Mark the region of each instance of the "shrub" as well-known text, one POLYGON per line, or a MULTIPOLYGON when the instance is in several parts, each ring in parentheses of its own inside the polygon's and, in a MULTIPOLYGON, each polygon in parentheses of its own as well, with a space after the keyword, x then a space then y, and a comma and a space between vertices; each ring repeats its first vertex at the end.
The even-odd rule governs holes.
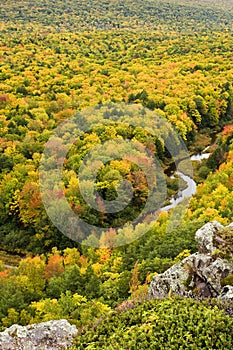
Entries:
POLYGON ((191 299, 170 299, 161 300, 155 299, 144 303, 132 309, 111 315, 98 325, 88 329, 83 329, 80 336, 76 339, 76 348, 80 350, 85 349, 118 350, 149 349, 174 350, 187 349, 204 350, 221 349, 223 350, 232 349, 233 343, 232 331, 233 319, 228 316, 216 306, 211 308, 206 301, 201 303, 191 299))

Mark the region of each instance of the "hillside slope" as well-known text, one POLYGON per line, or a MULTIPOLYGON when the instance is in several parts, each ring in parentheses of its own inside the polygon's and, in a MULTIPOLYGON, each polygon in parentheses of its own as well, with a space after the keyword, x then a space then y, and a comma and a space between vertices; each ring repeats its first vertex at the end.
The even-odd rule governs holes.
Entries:
POLYGON ((124 1, 118 0, 105 1, 91 0, 70 0, 66 1, 58 0, 43 0, 35 1, 29 0, 19 1, 3 0, 2 5, 2 12, 0 16, 0 21, 25 24, 35 23, 45 26, 50 26, 57 29, 70 31, 79 30, 101 29, 105 30, 114 28, 123 29, 148 28, 152 29, 163 28, 168 28, 180 31, 193 30, 199 30, 203 28, 210 30, 232 28, 232 17, 233 5, 232 0, 216 1, 204 0, 200 1, 190 0, 169 0, 165 1, 157 0, 128 0, 124 1))

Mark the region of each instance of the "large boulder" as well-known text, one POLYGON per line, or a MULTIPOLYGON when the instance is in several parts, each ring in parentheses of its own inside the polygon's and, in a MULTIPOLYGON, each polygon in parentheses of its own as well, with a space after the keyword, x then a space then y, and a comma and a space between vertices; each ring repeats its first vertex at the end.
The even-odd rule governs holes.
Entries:
POLYGON ((214 235, 220 230, 224 228, 219 222, 215 221, 206 224, 196 232, 195 236, 196 244, 197 242, 198 252, 206 254, 210 253, 211 254, 216 248, 213 243, 214 239, 214 235))
MULTIPOLYGON (((222 281, 233 272, 233 264, 231 259, 226 259, 224 255, 219 257, 215 252, 217 252, 218 247, 214 246, 219 242, 224 247, 226 242, 221 238, 219 234, 224 228, 221 224, 216 221, 208 223, 196 232, 195 238, 197 243, 198 251, 197 253, 191 255, 180 262, 174 265, 162 274, 155 275, 149 287, 149 298, 163 298, 172 293, 181 296, 218 297, 225 300, 232 299, 232 286, 226 286, 222 287, 222 281)), ((232 230, 233 228, 231 224, 227 227, 232 230)))
POLYGON ((225 301, 233 300, 233 286, 224 286, 221 292, 221 296, 220 294, 222 300, 225 301))
POLYGON ((54 350, 65 349, 72 346, 74 338, 77 334, 78 330, 77 330, 76 326, 72 325, 66 320, 59 320, 55 321, 51 321, 37 324, 33 324, 25 327, 24 326, 14 325, 4 331, 0 333, 0 350, 54 350))

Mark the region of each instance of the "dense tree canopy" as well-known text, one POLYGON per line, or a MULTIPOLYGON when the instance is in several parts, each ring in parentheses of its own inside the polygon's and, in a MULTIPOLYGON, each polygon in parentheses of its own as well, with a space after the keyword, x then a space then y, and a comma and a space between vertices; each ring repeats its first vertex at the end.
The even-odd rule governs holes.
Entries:
MULTIPOLYGON (((88 325, 99 317, 108 315, 118 305, 129 298, 134 302, 144 300, 153 274, 162 272, 195 250, 194 233, 203 223, 216 219, 226 225, 232 220, 233 212, 232 192, 233 188, 232 170, 233 166, 233 67, 232 63, 233 41, 232 23, 233 1, 224 0, 220 2, 187 0, 91 1, 58 0, 18 1, 2 0, 0 19, 0 59, 0 242, 0 273, 0 330, 14 323, 25 324, 53 319, 65 318, 79 326, 88 325), (43 205, 39 184, 39 168, 45 145, 57 126, 76 113, 92 106, 103 107, 108 103, 120 103, 141 105, 165 117, 181 137, 192 154, 200 151, 213 142, 211 158, 201 163, 193 163, 195 178, 199 185, 178 227, 167 230, 171 213, 162 212, 147 233, 131 244, 127 244, 134 231, 139 238, 147 226, 147 221, 135 227, 129 224, 119 237, 120 248, 96 249, 82 246, 62 234, 50 221, 43 205), (17 266, 10 269, 4 265, 17 266)), ((108 216, 100 213, 104 203, 98 202, 100 212, 91 210, 81 196, 78 178, 79 167, 89 150, 112 138, 138 140, 156 155, 163 170, 167 170, 172 162, 171 155, 159 136, 154 137, 145 130, 123 122, 97 126, 79 137, 68 152, 63 169, 63 186, 66 197, 73 211, 89 222, 109 229, 108 235, 97 237, 93 234, 89 238, 93 243, 100 242, 102 246, 114 239, 115 232, 112 227, 126 222, 137 216, 147 200, 148 188, 142 169, 126 159, 115 159, 104 164, 97 175, 97 188, 103 199, 110 201, 116 199, 119 180, 124 178, 130 181, 135 191, 131 206, 124 213, 108 216)), ((112 334, 108 327, 113 323, 116 327, 115 338, 122 342, 122 330, 126 330, 126 349, 135 347, 135 334, 139 335, 148 349, 148 342, 157 340, 150 318, 166 317, 164 323, 156 325, 159 335, 171 328, 178 309, 183 309, 178 323, 180 346, 193 348, 191 329, 193 325, 185 321, 191 316, 197 323, 205 314, 208 320, 201 322, 200 348, 209 349, 222 343, 225 350, 232 343, 222 323, 232 326, 230 319, 206 306, 191 302, 170 300, 141 307, 122 316, 114 315, 96 330, 96 348, 109 348, 112 334), (218 323, 214 337, 204 326, 210 326, 208 319, 218 323), (127 324, 129 318, 138 323, 133 337, 132 327, 127 324), (172 318, 167 320, 166 307, 174 311, 172 318), (142 312, 146 323, 140 325, 142 312), (120 329, 119 322, 126 327, 120 329)), ((167 178, 167 198, 178 191, 178 178, 167 178)), ((92 340, 93 334, 91 330, 82 334, 80 349, 92 340)), ((169 335, 168 349, 174 345, 173 333, 169 335)), ((62 198, 60 193, 52 192, 58 201, 62 198)), ((54 148, 62 144, 55 140, 54 148)), ((116 115, 122 112, 115 108, 116 115)), ((90 188, 88 181, 85 190, 90 188)))
POLYGON ((69 0, 65 2, 61 0, 39 0, 35 2, 31 0, 27 0, 21 1, 17 0, 13 3, 9 0, 3 0, 2 9, 0 20, 12 23, 11 30, 17 30, 18 24, 27 25, 29 29, 36 23, 39 28, 46 26, 50 29, 63 31, 88 30, 103 29, 101 30, 116 29, 140 29, 144 28, 153 29, 183 31, 187 32, 206 29, 211 30, 227 30, 232 27, 232 15, 233 7, 232 0, 224 0, 219 3, 211 0, 194 1, 186 0, 169 0, 165 1, 161 0, 127 0, 123 1, 117 0, 106 1, 88 0, 69 0))

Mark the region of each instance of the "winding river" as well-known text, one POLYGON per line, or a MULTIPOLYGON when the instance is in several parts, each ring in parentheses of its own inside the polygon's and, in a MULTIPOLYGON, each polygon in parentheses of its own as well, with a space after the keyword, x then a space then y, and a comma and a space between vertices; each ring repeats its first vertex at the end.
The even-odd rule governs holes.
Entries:
MULTIPOLYGON (((177 175, 187 183, 187 187, 184 190, 180 191, 170 199, 170 204, 160 208, 160 211, 164 211, 166 212, 178 205, 181 202, 186 198, 190 198, 191 197, 195 194, 197 185, 195 181, 190 177, 179 171, 176 171, 175 174, 177 175)), ((197 161, 201 162, 203 159, 207 159, 210 157, 211 153, 202 153, 191 156, 191 161, 197 161)), ((171 178, 175 176, 173 175, 172 174, 171 178)), ((208 148, 204 149, 207 150, 208 148)))
MULTIPOLYGON (((171 174, 170 178, 173 178, 175 174, 176 174, 187 183, 187 187, 184 190, 180 191, 170 199, 170 204, 160 208, 159 211, 163 211, 166 212, 175 207, 186 198, 189 198, 195 194, 197 185, 195 181, 190 177, 179 171, 176 171, 172 176, 171 174)), ((211 154, 212 153, 204 153, 204 152, 208 150, 209 146, 202 153, 194 155, 190 157, 191 161, 200 161, 200 162, 204 159, 208 159, 211 154)), ((9 269, 14 268, 15 268, 15 266, 7 265, 4 266, 9 269)), ((171 168, 173 167, 172 165, 171 168)))

